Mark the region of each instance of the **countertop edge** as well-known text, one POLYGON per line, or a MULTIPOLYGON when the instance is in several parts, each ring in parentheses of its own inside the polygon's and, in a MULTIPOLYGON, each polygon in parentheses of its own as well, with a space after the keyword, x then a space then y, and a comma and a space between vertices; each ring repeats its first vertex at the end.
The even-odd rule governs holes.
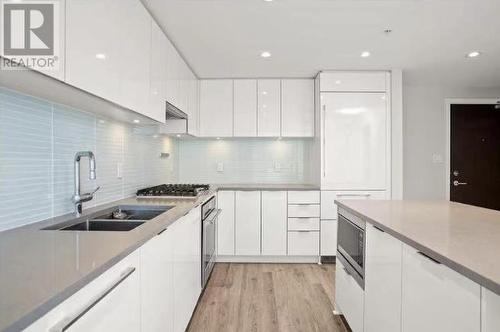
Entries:
MULTIPOLYGON (((155 231, 135 243, 131 246, 125 249, 120 253, 78 280, 56 295, 50 298, 31 311, 21 317, 10 325, 4 328, 1 332, 17 332, 25 329, 79 291, 96 279, 115 265, 126 257, 149 241, 157 235, 159 231, 155 231)), ((205 202, 217 192, 217 188, 208 193, 209 194, 203 196, 203 199, 197 202, 188 210, 186 214, 201 205, 205 202)), ((180 216, 163 228, 167 229, 178 220, 184 216, 185 214, 180 216)), ((116 201, 117 203, 126 199, 121 199, 116 201)), ((38 223, 42 223, 45 221, 40 221, 38 223)), ((107 204, 114 204, 113 202, 107 204)))
POLYGON ((216 191, 320 191, 320 187, 315 185, 309 184, 215 184, 214 186, 216 191))
POLYGON ((450 259, 419 243, 412 239, 405 236, 369 217, 353 209, 339 201, 335 200, 335 204, 371 224, 380 228, 387 233, 397 239, 436 260, 446 266, 493 292, 500 296, 500 285, 494 281, 485 277, 478 273, 450 259))

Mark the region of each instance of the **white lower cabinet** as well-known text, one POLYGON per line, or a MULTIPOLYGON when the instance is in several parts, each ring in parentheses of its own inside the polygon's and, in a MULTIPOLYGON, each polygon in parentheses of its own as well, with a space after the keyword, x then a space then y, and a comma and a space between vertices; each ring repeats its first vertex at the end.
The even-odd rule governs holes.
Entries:
POLYGON ((363 332, 364 326, 364 293, 362 289, 351 275, 346 271, 344 266, 340 260, 336 260, 335 287, 335 306, 344 316, 353 332, 363 332))
POLYGON ((90 331, 97 332, 121 331, 126 332, 133 332, 140 331, 141 312, 139 267, 140 263, 139 254, 137 250, 118 263, 82 289, 66 300, 43 317, 28 327, 25 331, 34 332, 54 330, 69 331, 74 332, 79 331, 86 332, 90 331))
POLYGON ((288 231, 288 255, 293 256, 318 256, 319 252, 319 231, 288 231))
POLYGON ((174 327, 173 331, 178 332, 185 331, 195 307, 199 296, 201 293, 201 217, 200 206, 177 221, 169 228, 173 241, 173 249, 174 307, 174 327))
POLYGON ((436 331, 445 332, 480 332, 480 286, 467 278, 445 266, 430 259, 409 246, 403 245, 402 272, 402 332, 436 331))
POLYGON ((172 230, 167 229, 143 245, 141 249, 141 320, 142 332, 169 331, 173 331, 174 314, 174 296, 173 263, 174 240, 172 230))
POLYGON ((218 209, 222 210, 218 217, 217 228, 217 254, 221 256, 230 255, 234 255, 235 251, 235 247, 234 243, 235 237, 235 191, 219 191, 217 197, 218 209))
POLYGON ((321 220, 321 228, 320 251, 320 256, 336 256, 337 242, 337 220, 321 220))
POLYGON ((261 191, 236 191, 235 196, 235 254, 245 256, 253 256, 261 254, 261 191))
POLYGON ((287 191, 264 191, 261 193, 262 197, 261 209, 262 221, 262 255, 282 256, 286 255, 287 249, 287 191))
POLYGON ((401 301, 402 243, 395 238, 367 223, 366 228, 366 240, 365 289, 364 332, 400 332, 401 328, 401 301))
POLYGON ((494 293, 483 287, 481 289, 481 332, 496 332, 500 331, 500 296, 494 293))

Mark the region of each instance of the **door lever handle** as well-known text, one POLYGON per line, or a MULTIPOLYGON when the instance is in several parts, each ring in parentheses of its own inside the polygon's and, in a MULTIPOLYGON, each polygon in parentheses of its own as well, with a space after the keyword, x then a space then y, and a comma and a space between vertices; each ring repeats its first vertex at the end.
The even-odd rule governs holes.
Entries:
POLYGON ((465 182, 459 182, 458 180, 454 180, 456 181, 453 181, 453 185, 455 186, 466 185, 468 184, 465 182))

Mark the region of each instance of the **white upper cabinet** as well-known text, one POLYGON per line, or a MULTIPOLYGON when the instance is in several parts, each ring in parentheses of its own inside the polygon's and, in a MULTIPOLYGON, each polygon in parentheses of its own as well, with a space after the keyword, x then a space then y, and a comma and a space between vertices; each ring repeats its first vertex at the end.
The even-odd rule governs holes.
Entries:
POLYGON ((283 256, 287 254, 287 192, 283 191, 263 191, 262 194, 262 255, 283 256))
POLYGON ((166 81, 167 79, 167 44, 168 40, 154 20, 151 20, 151 61, 149 97, 149 107, 145 115, 146 115, 160 122, 165 122, 166 81))
POLYGON ((436 331, 445 332, 480 332, 480 286, 469 279, 445 266, 426 257, 413 248, 403 244, 402 273, 402 332, 436 331))
POLYGON ((117 15, 118 19, 115 23, 119 31, 116 43, 119 56, 117 60, 119 64, 119 96, 120 104, 137 112, 142 113, 148 108, 149 98, 150 74, 151 30, 151 17, 140 1, 134 0, 120 0, 117 9, 117 15))
POLYGON ((284 79, 282 82, 282 103, 281 126, 281 136, 286 137, 314 137, 314 80, 310 79, 284 79))
POLYGON ((199 83, 197 78, 194 73, 190 72, 189 84, 188 101, 188 112, 189 116, 188 123, 188 132, 190 135, 197 136, 199 127, 199 83))
POLYGON ((119 88, 120 62, 119 58, 123 55, 116 46, 120 28, 118 16, 120 4, 111 0, 75 0, 66 2, 66 82, 74 86, 111 101, 119 104, 119 88))
POLYGON ((234 137, 257 137, 257 80, 234 80, 234 137))
POLYGON ((172 43, 168 40, 166 47, 167 49, 167 80, 166 93, 167 101, 171 104, 178 108, 181 107, 179 103, 180 99, 179 95, 180 93, 180 58, 175 48, 172 43))
POLYGON ((322 171, 321 188, 329 190, 385 190, 388 186, 390 165, 388 161, 390 144, 390 136, 388 130, 388 106, 385 93, 323 93, 322 97, 322 171))
POLYGON ((279 137, 281 133, 280 125, 281 109, 281 81, 277 79, 264 79, 262 80, 258 80, 258 123, 257 132, 259 137, 279 137))
POLYGON ((402 243, 395 238, 367 223, 366 228, 366 255, 365 278, 364 332, 400 332, 401 326, 401 299, 402 243))
POLYGON ((220 80, 200 80, 200 123, 199 134, 203 137, 233 137, 233 80, 222 79, 220 80))
POLYGON ((261 232, 261 191, 237 191, 235 199, 235 254, 245 256, 256 256, 261 254, 260 242, 261 232))
POLYGON ((321 92, 360 92, 364 91, 377 92, 384 92, 388 90, 389 86, 389 73, 385 72, 371 72, 367 71, 361 72, 353 72, 341 71, 339 72, 322 72, 320 75, 320 88, 321 92))

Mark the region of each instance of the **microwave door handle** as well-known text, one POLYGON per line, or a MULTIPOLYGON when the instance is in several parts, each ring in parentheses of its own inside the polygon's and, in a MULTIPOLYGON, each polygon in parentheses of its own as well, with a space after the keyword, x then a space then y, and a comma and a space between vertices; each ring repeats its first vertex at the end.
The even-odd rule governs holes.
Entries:
POLYGON ((215 221, 215 220, 222 211, 222 209, 216 209, 211 213, 207 219, 207 221, 209 224, 213 224, 215 221))

